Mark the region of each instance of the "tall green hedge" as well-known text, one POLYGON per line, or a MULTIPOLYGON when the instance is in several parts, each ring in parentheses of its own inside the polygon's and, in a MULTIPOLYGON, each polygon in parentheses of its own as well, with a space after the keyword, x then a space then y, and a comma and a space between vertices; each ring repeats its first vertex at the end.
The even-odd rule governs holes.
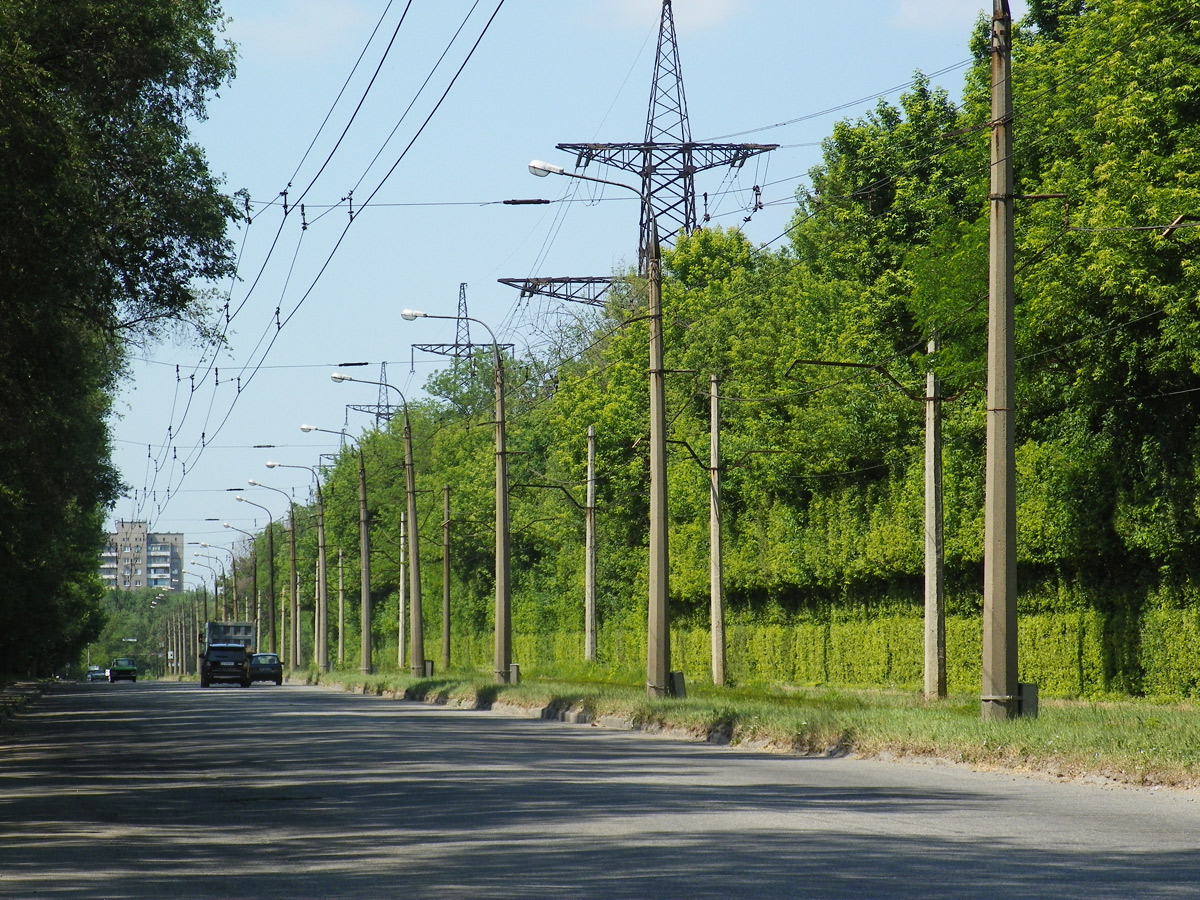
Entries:
MULTIPOLYGON (((1138 619, 1093 609, 1026 613, 1018 619, 1019 680, 1038 684, 1043 697, 1096 697, 1135 692, 1162 698, 1200 698, 1200 610, 1150 607, 1138 619)), ((915 607, 907 613, 893 610, 877 615, 798 616, 787 624, 735 623, 727 627, 726 674, 733 683, 827 684, 841 686, 876 686, 919 690, 923 684, 922 613, 915 607)), ((645 627, 626 622, 598 629, 598 661, 594 667, 584 666, 582 631, 513 635, 513 658, 528 675, 558 675, 583 673, 638 681, 644 675, 645 627)), ((979 615, 950 615, 946 621, 948 689, 955 694, 980 690, 982 627, 979 615)), ((672 668, 683 671, 690 683, 708 681, 710 669, 710 635, 706 628, 690 626, 672 629, 672 668)), ((459 635, 454 642, 455 667, 492 670, 492 635, 459 635)), ((432 637, 426 652, 435 660, 441 650, 432 637)))

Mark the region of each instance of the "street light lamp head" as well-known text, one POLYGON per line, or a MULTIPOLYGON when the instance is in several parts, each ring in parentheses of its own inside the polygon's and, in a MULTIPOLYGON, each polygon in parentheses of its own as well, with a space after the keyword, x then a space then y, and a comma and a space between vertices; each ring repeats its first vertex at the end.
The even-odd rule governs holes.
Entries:
POLYGON ((307 433, 319 430, 316 426, 305 424, 300 425, 300 431, 307 433))
POLYGON ((266 467, 270 468, 274 468, 280 465, 278 462, 272 461, 266 461, 266 467))
POLYGON ((331 373, 331 380, 337 383, 340 383, 348 381, 355 381, 352 377, 340 372, 331 373))
POLYGON ((540 177, 545 177, 550 174, 563 174, 565 170, 562 166, 558 166, 544 161, 535 159, 529 163, 528 168, 533 175, 540 177))
POLYGON ((409 309, 404 309, 401 313, 402 318, 408 321, 412 321, 418 318, 429 316, 426 312, 409 309))

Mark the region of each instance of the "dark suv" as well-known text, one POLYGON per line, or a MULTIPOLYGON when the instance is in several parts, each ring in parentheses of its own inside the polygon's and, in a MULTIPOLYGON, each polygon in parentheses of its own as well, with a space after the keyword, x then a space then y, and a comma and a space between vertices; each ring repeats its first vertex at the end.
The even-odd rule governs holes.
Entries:
POLYGON ((246 648, 239 644, 208 644, 200 659, 200 678, 202 687, 207 688, 213 683, 224 682, 235 682, 246 688, 251 685, 246 648))

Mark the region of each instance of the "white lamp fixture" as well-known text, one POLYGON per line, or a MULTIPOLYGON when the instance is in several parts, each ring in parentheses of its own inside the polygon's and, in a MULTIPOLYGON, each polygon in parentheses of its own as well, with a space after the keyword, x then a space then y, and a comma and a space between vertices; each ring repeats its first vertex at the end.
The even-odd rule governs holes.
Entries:
POLYGON ((528 168, 533 175, 540 177, 545 177, 550 174, 564 174, 564 168, 544 161, 535 159, 529 163, 528 168))

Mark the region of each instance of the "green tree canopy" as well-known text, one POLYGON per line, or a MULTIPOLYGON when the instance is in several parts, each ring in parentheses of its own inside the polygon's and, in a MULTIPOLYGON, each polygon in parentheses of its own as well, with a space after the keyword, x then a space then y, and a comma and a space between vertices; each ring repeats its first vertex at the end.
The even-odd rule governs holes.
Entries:
POLYGON ((171 328, 186 327, 211 336, 202 286, 232 273, 226 226, 238 216, 235 204, 208 171, 202 150, 188 139, 188 122, 204 115, 206 99, 233 74, 233 48, 218 42, 222 19, 219 3, 202 0, 5 0, 0 12, 0 166, 0 298, 0 561, 5 587, 0 603, 0 671, 47 670, 72 657, 96 632, 97 562, 105 507, 117 496, 118 480, 111 466, 106 421, 129 344, 153 341, 171 328))

